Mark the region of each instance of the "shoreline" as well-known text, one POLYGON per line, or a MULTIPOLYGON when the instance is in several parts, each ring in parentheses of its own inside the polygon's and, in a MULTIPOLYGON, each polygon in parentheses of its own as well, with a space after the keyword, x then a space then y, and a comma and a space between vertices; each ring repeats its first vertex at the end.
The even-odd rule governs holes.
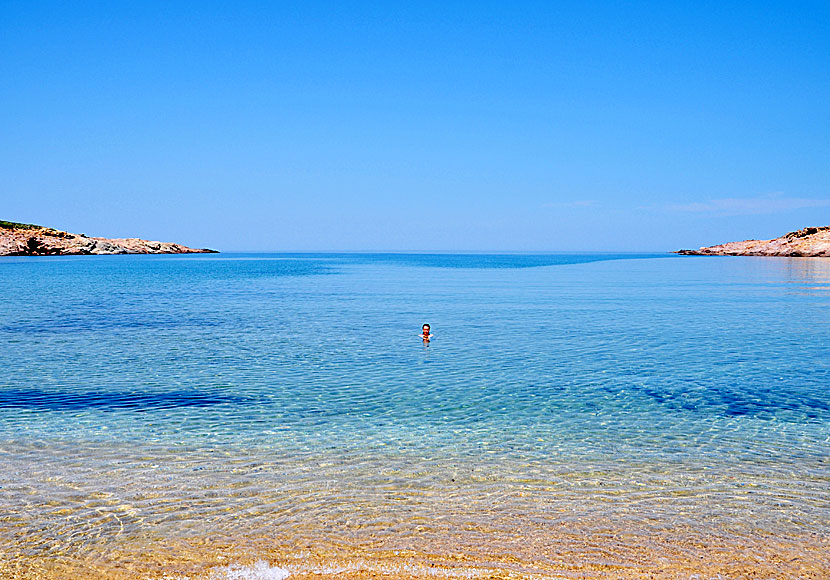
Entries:
POLYGON ((761 541, 738 537, 700 535, 691 533, 657 534, 640 525, 636 530, 623 526, 614 528, 557 530, 540 538, 537 530, 510 530, 510 537, 498 543, 482 542, 423 546, 414 549, 392 537, 383 541, 371 540, 350 545, 348 532, 344 530, 340 540, 316 541, 312 533, 300 545, 286 546, 276 537, 229 540, 215 539, 209 535, 189 539, 113 545, 109 554, 91 552, 81 559, 64 554, 38 556, 3 553, 0 576, 17 580, 44 578, 52 580, 169 580, 326 579, 366 580, 376 578, 414 579, 431 578, 594 578, 628 580, 647 578, 661 580, 774 578, 778 580, 825 580, 830 569, 826 554, 829 546, 816 537, 781 538, 773 534, 761 541), (805 557, 805 552, 812 552, 814 560, 805 557))

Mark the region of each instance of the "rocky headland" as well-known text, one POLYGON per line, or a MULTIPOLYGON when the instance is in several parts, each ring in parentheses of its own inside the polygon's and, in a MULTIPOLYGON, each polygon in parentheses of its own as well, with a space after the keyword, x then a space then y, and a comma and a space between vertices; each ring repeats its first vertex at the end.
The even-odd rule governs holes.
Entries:
POLYGON ((748 256, 810 257, 830 257, 830 226, 822 227, 809 227, 789 233, 781 237, 769 240, 749 240, 699 248, 698 250, 680 250, 674 253, 689 255, 715 255, 748 256))
POLYGON ((22 224, 14 222, 0 221, 0 256, 88 255, 137 254, 216 253, 216 250, 191 248, 179 244, 145 240, 137 238, 116 238, 88 237, 84 234, 76 234, 32 224, 22 224))

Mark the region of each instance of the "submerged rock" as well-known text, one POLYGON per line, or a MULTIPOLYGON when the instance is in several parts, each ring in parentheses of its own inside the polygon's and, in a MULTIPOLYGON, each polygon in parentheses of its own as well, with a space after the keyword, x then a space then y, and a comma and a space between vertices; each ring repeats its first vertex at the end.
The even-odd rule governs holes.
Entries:
POLYGON ((680 250, 674 253, 688 255, 717 255, 750 256, 810 257, 830 257, 830 226, 810 227, 788 233, 781 237, 769 240, 747 240, 706 247, 702 247, 697 250, 680 250))

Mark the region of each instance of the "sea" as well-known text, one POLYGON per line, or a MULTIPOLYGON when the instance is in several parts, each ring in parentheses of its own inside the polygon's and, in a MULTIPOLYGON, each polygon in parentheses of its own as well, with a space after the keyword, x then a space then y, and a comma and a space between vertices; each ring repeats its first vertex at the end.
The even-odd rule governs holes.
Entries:
POLYGON ((12 257, 0 258, 0 579, 96 579, 483 578, 830 579, 830 259, 678 256, 667 254, 237 254, 12 257), (423 323, 431 324, 432 341, 419 337, 423 323))

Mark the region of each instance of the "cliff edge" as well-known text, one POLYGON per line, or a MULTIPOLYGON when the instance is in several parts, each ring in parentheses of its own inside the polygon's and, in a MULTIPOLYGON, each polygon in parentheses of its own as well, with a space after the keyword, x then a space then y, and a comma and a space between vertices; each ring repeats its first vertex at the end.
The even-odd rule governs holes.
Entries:
POLYGON ((0 221, 0 256, 84 255, 129 254, 171 254, 194 253, 217 253, 213 249, 196 249, 178 244, 145 240, 137 238, 114 238, 88 237, 84 234, 76 234, 32 224, 22 224, 14 222, 0 221))
POLYGON ((674 253, 688 255, 716 255, 749 256, 811 257, 830 257, 830 226, 822 227, 808 227, 798 231, 790 232, 783 236, 772 240, 749 240, 738 242, 733 242, 707 247, 702 247, 697 250, 680 250, 674 253))

